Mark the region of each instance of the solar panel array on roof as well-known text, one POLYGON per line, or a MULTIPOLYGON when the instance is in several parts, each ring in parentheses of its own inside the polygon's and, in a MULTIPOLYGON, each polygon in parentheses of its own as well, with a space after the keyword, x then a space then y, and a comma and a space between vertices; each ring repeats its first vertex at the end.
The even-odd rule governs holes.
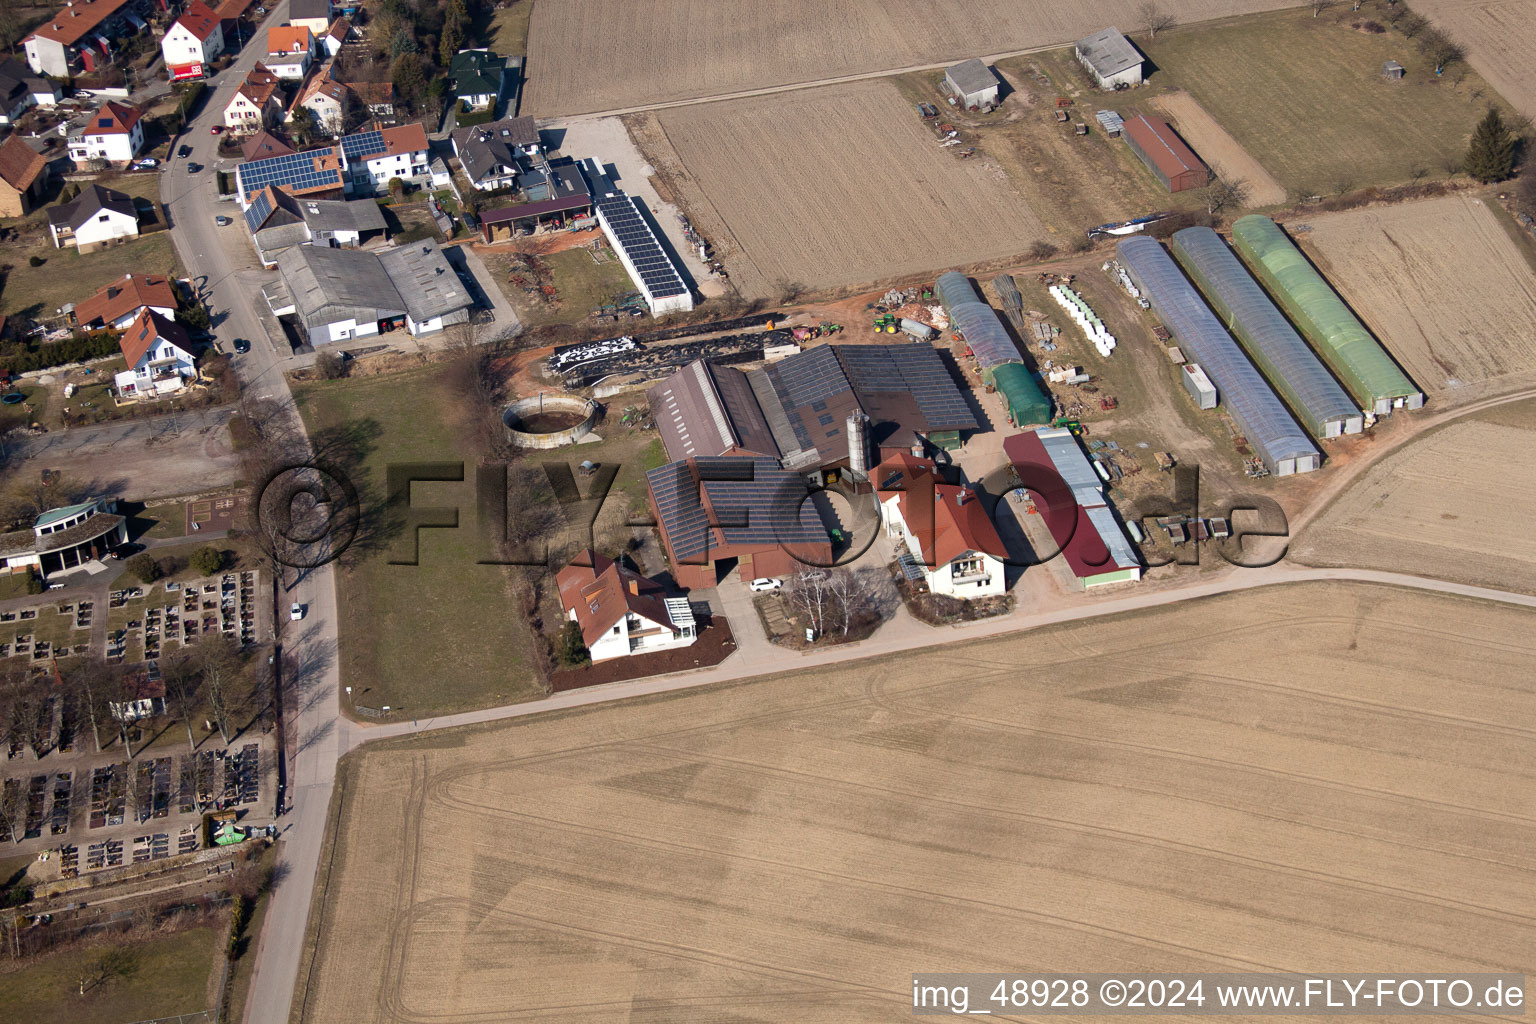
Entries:
POLYGON ((691 460, 698 471, 698 483, 688 461, 672 463, 649 472, 646 477, 665 533, 673 553, 681 559, 709 555, 710 509, 726 545, 773 546, 826 542, 828 538, 813 503, 805 500, 808 493, 804 480, 795 472, 782 470, 774 460, 737 457, 702 457, 691 460), (710 504, 707 510, 701 498, 700 488, 710 504))
POLYGON ((911 393, 930 430, 976 430, 979 425, 938 352, 926 343, 901 346, 836 346, 835 351, 856 392, 894 391, 911 393))
POLYGON ((792 356, 769 367, 769 372, 792 407, 812 406, 832 396, 849 390, 850 383, 831 346, 821 346, 792 356))
POLYGON ((662 249, 649 226, 638 212, 633 197, 621 192, 595 200, 595 204, 613 236, 617 240, 651 298, 658 298, 688 293, 678 271, 662 249))
POLYGON ((365 157, 376 155, 385 151, 385 147, 381 130, 372 130, 345 136, 340 140, 344 155, 350 160, 355 160, 365 157))
POLYGON ((1254 366, 1242 352, 1157 239, 1142 236, 1118 242, 1117 251, 1133 281, 1146 293, 1147 298, 1188 354, 1198 361, 1222 394, 1223 404, 1260 456, 1270 472, 1278 475, 1319 469, 1321 454, 1254 366))
POLYGON ((253 233, 260 229, 261 225, 272 212, 272 206, 268 192, 262 192, 257 194, 251 205, 245 212, 245 216, 249 229, 253 233))
POLYGON ((327 151, 309 151, 264 159, 238 165, 237 173, 240 186, 246 196, 268 185, 278 185, 290 191, 297 191, 323 187, 342 187, 342 175, 340 169, 334 167, 317 170, 314 163, 317 157, 329 155, 327 151))

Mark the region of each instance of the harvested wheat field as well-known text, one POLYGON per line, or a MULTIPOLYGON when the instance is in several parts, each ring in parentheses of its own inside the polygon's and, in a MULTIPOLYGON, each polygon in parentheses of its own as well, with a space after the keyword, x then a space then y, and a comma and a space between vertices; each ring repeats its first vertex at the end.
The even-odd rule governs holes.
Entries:
POLYGON ((1342 582, 1263 589, 1152 612, 802 673, 381 745, 344 762, 337 848, 320 881, 318 952, 299 1016, 316 1024, 578 1020, 586 1022, 887 1022, 907 1016, 914 970, 1526 970, 1535 944, 1536 706, 1528 669, 1536 649, 1530 610, 1342 582))
POLYGON ((1430 433, 1383 460, 1338 497, 1300 536, 1291 551, 1295 559, 1310 565, 1379 568, 1528 593, 1536 591, 1536 531, 1532 531, 1529 510, 1536 507, 1536 469, 1528 455, 1536 446, 1536 403, 1525 401, 1480 413, 1430 433))
MULTIPOLYGON (((1128 31, 1139 30, 1146 19, 1136 13, 1139 0, 1113 0, 1087 5, 1038 0, 792 0, 773 3, 724 3, 713 0, 536 0, 530 24, 528 74, 521 112, 541 117, 607 111, 874 72, 891 71, 1069 43, 1113 23, 1128 31)), ((1165 0, 1160 6, 1184 23, 1288 6, 1284 0, 1165 0)), ((785 137, 789 153, 801 160, 816 158, 815 140, 785 137)))
POLYGON ((685 210, 716 245, 737 287, 750 296, 776 297, 787 282, 814 288, 864 283, 937 268, 1019 254, 1047 232, 998 166, 982 159, 962 160, 955 151, 938 146, 933 134, 889 82, 872 80, 772 96, 668 109, 655 116, 671 153, 653 153, 640 132, 637 139, 649 158, 678 189, 685 210))
POLYGON ((1248 189, 1247 207, 1254 208, 1278 205, 1286 201, 1286 190, 1188 93, 1178 91, 1153 99, 1152 105, 1161 111, 1176 130, 1219 177, 1229 182, 1244 181, 1248 189))
POLYGON ((1518 110, 1528 116, 1536 117, 1536 84, 1529 72, 1529 55, 1536 50, 1536 0, 1417 0, 1412 9, 1428 18, 1466 48, 1468 63, 1518 110))
POLYGON ((1536 383, 1536 273, 1485 202, 1464 194, 1417 202, 1309 217, 1310 230, 1297 236, 1322 271, 1383 343, 1413 380, 1428 393, 1455 402, 1536 383))

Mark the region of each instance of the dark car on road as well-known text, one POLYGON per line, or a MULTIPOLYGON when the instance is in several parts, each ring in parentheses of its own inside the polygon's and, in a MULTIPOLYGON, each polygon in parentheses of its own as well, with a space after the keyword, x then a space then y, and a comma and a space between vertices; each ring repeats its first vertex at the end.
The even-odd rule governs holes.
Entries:
POLYGON ((184 144, 178 148, 178 157, 179 157, 184 159, 192 154, 192 146, 184 144))
POLYGON ((251 344, 247 339, 234 339, 233 345, 235 352, 243 354, 249 352, 251 348, 251 344))
POLYGON ((187 172, 190 174, 196 174, 202 169, 202 165, 195 162, 189 162, 187 165, 187 172))

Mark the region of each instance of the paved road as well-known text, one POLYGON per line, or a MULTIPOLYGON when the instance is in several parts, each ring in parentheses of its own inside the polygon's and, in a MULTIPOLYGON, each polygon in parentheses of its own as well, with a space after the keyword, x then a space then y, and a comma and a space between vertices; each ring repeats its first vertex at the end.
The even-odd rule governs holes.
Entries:
MULTIPOLYGON (((336 724, 339 718, 339 674, 335 658, 337 630, 334 573, 326 566, 285 590, 278 603, 297 601, 308 606, 303 622, 290 622, 284 614, 277 619, 287 667, 306 666, 288 698, 289 732, 288 814, 283 818, 277 856, 286 878, 275 891, 258 945, 246 1020, 268 1024, 287 1022, 340 747, 336 724)), ((200 287, 215 322, 215 334, 227 352, 235 337, 252 341, 252 352, 234 357, 244 388, 284 404, 298 431, 303 432, 281 370, 290 354, 273 350, 254 310, 262 287, 276 276, 253 268, 254 259, 235 204, 218 200, 214 171, 218 166, 217 141, 208 128, 222 122, 222 111, 264 47, 248 42, 243 54, 209 92, 202 111, 176 143, 161 181, 161 198, 168 211, 172 238, 182 262, 200 287), (214 223, 218 214, 235 218, 237 223, 223 229, 214 223), (174 155, 183 143, 193 148, 187 160, 174 155), (189 162, 205 165, 199 174, 188 173, 189 162)), ((266 24, 278 25, 287 22, 287 0, 273 6, 266 24)))
POLYGON ((1348 581, 1384 584, 1536 608, 1536 596, 1460 584, 1404 574, 1369 570, 1299 567, 1282 564, 1262 569, 1234 569, 1220 578, 1177 589, 1158 591, 1141 590, 1112 599, 940 628, 907 617, 896 630, 889 622, 871 639, 855 645, 821 649, 801 654, 774 646, 771 653, 751 658, 734 655, 716 667, 566 691, 538 701, 414 722, 399 722, 376 726, 360 726, 349 722, 343 732, 345 751, 379 739, 514 718, 646 695, 676 691, 778 672, 835 665, 932 646, 1035 629, 1044 626, 1161 607, 1188 600, 1268 586, 1317 581, 1348 581))

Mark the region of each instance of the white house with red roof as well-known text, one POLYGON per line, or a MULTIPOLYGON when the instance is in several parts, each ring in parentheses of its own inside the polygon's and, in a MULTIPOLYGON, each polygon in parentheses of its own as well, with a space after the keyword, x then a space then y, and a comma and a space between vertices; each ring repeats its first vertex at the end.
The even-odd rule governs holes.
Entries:
POLYGON ((318 49, 314 35, 308 27, 285 25, 269 27, 267 34, 267 57, 265 64, 277 76, 284 79, 302 80, 308 72, 318 49))
POLYGON ((234 131, 244 133, 255 132, 278 125, 284 117, 283 101, 279 88, 279 78, 262 63, 258 61, 238 86, 224 111, 225 126, 234 131))
POLYGON ((138 275, 129 273, 105 286, 89 298, 77 304, 74 314, 76 324, 83 329, 125 329, 144 309, 149 309, 168 320, 174 320, 177 301, 175 287, 170 279, 161 275, 138 275))
POLYGON ((919 570, 930 592, 967 600, 1006 594, 1005 563, 1008 553, 982 501, 970 486, 944 483, 933 461, 897 451, 883 460, 874 475, 886 535, 907 548, 903 565, 919 570))
POLYGON ((112 165, 122 167, 133 161, 144 148, 144 132, 140 109, 108 100, 92 116, 83 128, 71 133, 68 138, 68 150, 70 158, 78 168, 85 169, 93 160, 103 160, 112 165))
POLYGON ((580 625, 584 641, 594 663, 612 658, 688 646, 697 641, 697 626, 686 598, 667 598, 661 585, 588 548, 557 574, 557 585, 567 617, 580 625))
POLYGON ((214 11, 198 0, 194 0, 168 30, 162 40, 162 52, 173 81, 200 78, 206 74, 206 65, 223 51, 224 43, 220 17, 214 11))
POLYGON ((128 369, 117 374, 114 382, 122 399, 147 399, 180 392, 196 375, 195 361, 191 351, 192 346, 184 328, 150 309, 144 309, 129 325, 119 340, 128 369))
POLYGON ((364 129, 347 138, 352 141, 346 154, 346 160, 354 185, 382 192, 387 190, 390 180, 397 177, 406 181, 419 180, 430 175, 429 143, 422 123, 414 122, 373 132, 364 129))

